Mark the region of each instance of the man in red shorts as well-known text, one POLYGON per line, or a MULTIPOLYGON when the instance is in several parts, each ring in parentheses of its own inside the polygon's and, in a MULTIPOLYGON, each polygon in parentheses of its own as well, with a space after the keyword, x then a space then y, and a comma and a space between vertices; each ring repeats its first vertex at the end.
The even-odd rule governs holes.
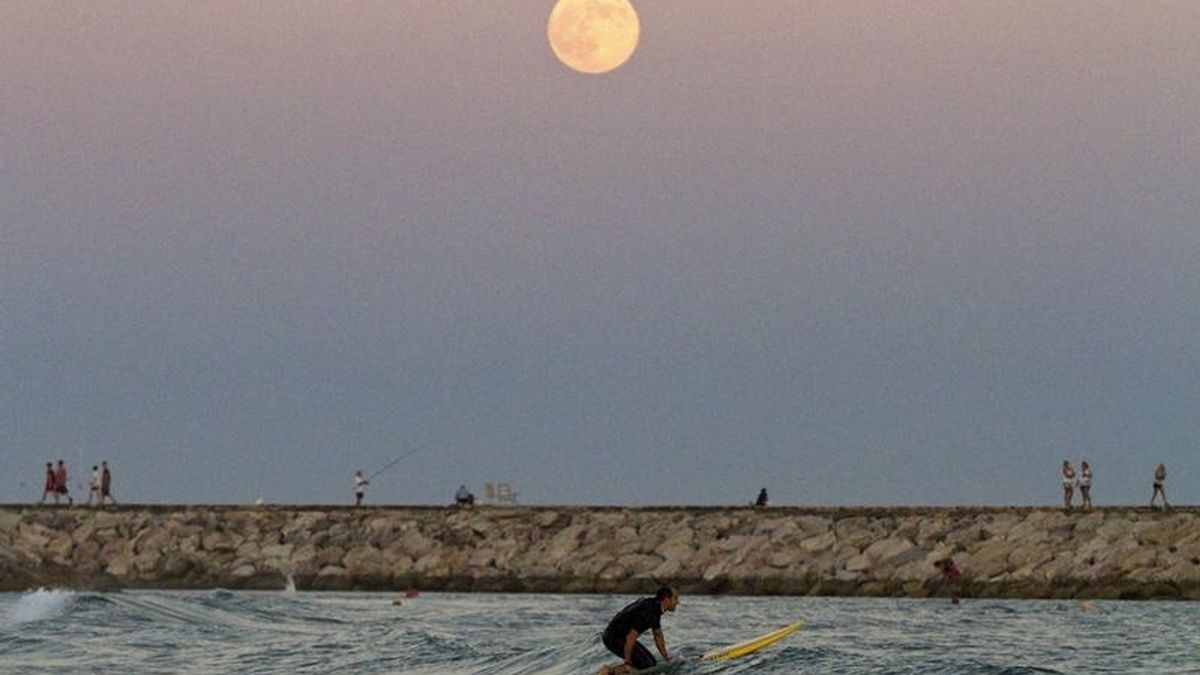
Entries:
POLYGON ((58 504, 58 497, 56 488, 57 482, 55 473, 52 462, 46 462, 46 472, 43 492, 39 504, 44 504, 48 495, 53 496, 55 503, 58 504))
POLYGON ((64 496, 68 499, 68 506, 73 505, 73 498, 70 496, 68 486, 68 476, 64 461, 60 459, 55 473, 55 490, 56 492, 55 501, 57 505, 59 495, 64 496))

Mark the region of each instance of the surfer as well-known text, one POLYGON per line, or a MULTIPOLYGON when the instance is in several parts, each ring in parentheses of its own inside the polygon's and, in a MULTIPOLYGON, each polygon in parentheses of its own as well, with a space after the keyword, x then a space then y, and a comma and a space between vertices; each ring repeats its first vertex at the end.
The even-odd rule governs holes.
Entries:
POLYGON ((652 631, 656 646, 664 661, 671 662, 659 620, 665 612, 674 612, 678 604, 678 593, 672 587, 663 585, 659 588, 654 596, 640 599, 628 605, 615 615, 604 631, 602 641, 610 651, 624 660, 616 666, 602 666, 597 675, 616 675, 651 668, 657 661, 647 648, 638 641, 639 636, 648 629, 652 631))

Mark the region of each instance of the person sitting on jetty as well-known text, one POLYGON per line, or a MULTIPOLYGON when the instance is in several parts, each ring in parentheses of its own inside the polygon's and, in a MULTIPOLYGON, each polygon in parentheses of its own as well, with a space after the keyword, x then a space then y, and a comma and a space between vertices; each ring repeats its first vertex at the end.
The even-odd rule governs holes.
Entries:
POLYGON ((460 506, 473 506, 475 503, 475 498, 465 485, 460 485, 460 487, 455 494, 455 503, 460 506))
POLYGON ((760 490, 755 503, 755 506, 759 508, 766 508, 769 504, 767 489, 765 487, 760 490))
POLYGON ((664 661, 671 662, 660 623, 662 615, 667 612, 674 612, 678 604, 678 593, 673 587, 663 585, 659 588, 653 597, 642 598, 628 605, 615 615, 604 631, 602 641, 609 650, 624 660, 616 666, 602 666, 597 675, 619 675, 653 667, 656 663, 654 656, 638 640, 641 633, 651 629, 656 646, 664 661))

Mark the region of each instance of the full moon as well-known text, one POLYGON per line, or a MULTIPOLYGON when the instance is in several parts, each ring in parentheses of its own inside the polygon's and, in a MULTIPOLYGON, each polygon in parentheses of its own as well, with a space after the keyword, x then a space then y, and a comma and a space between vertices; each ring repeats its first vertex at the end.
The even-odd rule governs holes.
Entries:
POLYGON ((638 16, 628 0, 558 0, 550 15, 547 31, 551 48, 559 60, 570 68, 583 73, 600 74, 614 70, 627 61, 636 49, 640 32, 638 16))

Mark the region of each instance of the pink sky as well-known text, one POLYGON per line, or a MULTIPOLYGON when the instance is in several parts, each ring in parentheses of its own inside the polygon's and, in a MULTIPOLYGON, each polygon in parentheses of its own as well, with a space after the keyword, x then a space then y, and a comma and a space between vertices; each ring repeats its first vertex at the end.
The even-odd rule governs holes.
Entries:
MULTIPOLYGON (((1195 290, 1200 279, 1200 4, 1193 2, 847 2, 641 0, 642 43, 630 62, 609 76, 580 76, 555 61, 544 36, 551 2, 322 2, 11 2, 0 5, 0 235, 0 360, 13 387, 0 398, 0 428, 17 452, 0 455, 0 475, 23 476, 56 453, 105 454, 138 479, 180 474, 207 479, 217 496, 186 483, 158 499, 243 501, 264 471, 283 471, 267 499, 341 498, 353 467, 383 465, 407 444, 445 438, 445 449, 410 466, 422 485, 393 486, 392 500, 438 501, 461 483, 524 479, 542 487, 522 493, 544 501, 678 501, 695 495, 655 495, 654 473, 670 466, 711 501, 747 501, 766 482, 779 502, 1033 502, 1054 496, 1030 470, 1052 476, 1063 455, 1089 454, 1099 474, 1145 477, 1161 455, 1200 491, 1194 403, 1198 401, 1195 290), (753 467, 730 475, 737 456, 753 467)), ((1144 479, 1112 484, 1113 498, 1140 500, 1144 479)), ((0 484, 0 500, 25 498, 13 482, 0 484)))

